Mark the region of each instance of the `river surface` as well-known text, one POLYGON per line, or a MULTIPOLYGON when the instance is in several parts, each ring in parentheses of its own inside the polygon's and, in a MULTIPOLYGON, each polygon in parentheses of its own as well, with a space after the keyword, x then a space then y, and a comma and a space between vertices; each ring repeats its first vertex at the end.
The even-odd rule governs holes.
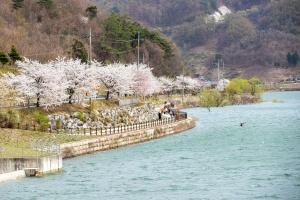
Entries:
POLYGON ((120 200, 127 199, 141 200, 146 199, 164 200, 223 199, 289 199, 293 200, 300 199, 300 92, 279 92, 277 93, 265 93, 262 98, 267 102, 251 105, 243 105, 212 108, 210 112, 203 108, 195 108, 185 109, 188 115, 196 117, 196 128, 171 136, 114 150, 87 155, 63 161, 63 171, 61 172, 41 177, 27 178, 4 182, 0 184, 0 200, 21 199, 57 199, 61 200, 90 199, 120 200), (240 122, 245 122, 244 126, 240 126, 240 122), (272 102, 275 98, 277 103, 272 102))

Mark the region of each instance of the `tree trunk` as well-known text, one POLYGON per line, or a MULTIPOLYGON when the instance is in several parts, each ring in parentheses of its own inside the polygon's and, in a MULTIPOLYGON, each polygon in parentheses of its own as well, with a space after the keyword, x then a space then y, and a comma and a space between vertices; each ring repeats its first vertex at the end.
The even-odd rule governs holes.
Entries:
POLYGON ((40 105, 40 97, 38 92, 37 96, 37 100, 36 107, 39 107, 40 105))
POLYGON ((107 91, 106 98, 107 101, 109 98, 109 91, 107 91))
POLYGON ((69 104, 72 104, 72 98, 74 94, 75 91, 71 88, 68 89, 69 97, 69 104))
POLYGON ((73 94, 70 94, 69 97, 69 104, 72 104, 72 98, 73 94))

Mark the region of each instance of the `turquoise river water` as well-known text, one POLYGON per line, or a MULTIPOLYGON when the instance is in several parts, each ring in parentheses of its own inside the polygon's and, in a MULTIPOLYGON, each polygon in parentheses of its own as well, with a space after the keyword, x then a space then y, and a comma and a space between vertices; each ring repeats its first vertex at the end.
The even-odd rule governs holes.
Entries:
POLYGON ((114 150, 106 151, 70 159, 64 160, 62 172, 41 177, 27 178, 4 182, 0 184, 0 200, 21 199, 57 199, 61 200, 90 199, 106 199, 110 200, 131 199, 164 199, 188 200, 201 199, 289 199, 293 200, 300 199, 300 92, 278 92, 276 93, 266 93, 262 96, 265 102, 252 105, 243 105, 211 108, 211 112, 203 108, 195 108, 185 109, 188 115, 196 117, 196 128, 171 136, 114 150), (272 102, 273 98, 281 102, 276 103, 272 102), (247 122, 241 127, 240 122, 247 122))

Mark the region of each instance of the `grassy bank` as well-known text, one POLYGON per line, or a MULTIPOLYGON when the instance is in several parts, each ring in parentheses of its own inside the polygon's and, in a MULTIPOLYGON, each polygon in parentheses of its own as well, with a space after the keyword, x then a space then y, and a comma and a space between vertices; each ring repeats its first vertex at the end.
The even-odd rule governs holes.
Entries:
POLYGON ((73 135, 61 134, 45 132, 30 131, 13 129, 0 128, 0 147, 4 147, 4 151, 0 151, 0 158, 11 157, 9 158, 20 157, 33 157, 37 155, 37 153, 44 156, 47 155, 47 152, 42 152, 38 149, 47 148, 48 146, 53 145, 65 143, 69 142, 82 140, 88 138, 95 137, 93 136, 83 136, 73 135))

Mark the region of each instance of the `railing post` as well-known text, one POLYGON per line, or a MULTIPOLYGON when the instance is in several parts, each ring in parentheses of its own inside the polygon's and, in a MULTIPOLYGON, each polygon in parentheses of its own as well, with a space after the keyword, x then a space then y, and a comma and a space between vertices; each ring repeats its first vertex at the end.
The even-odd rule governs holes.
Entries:
POLYGON ((86 129, 84 127, 84 135, 86 135, 86 129))
POLYGON ((90 137, 92 134, 92 128, 90 126, 90 137))
POLYGON ((26 129, 24 130, 28 130, 28 124, 26 124, 26 129))
POLYGON ((100 127, 100 134, 102 137, 102 127, 100 127))
POLYGON ((96 128, 96 137, 97 135, 97 126, 96 128))

